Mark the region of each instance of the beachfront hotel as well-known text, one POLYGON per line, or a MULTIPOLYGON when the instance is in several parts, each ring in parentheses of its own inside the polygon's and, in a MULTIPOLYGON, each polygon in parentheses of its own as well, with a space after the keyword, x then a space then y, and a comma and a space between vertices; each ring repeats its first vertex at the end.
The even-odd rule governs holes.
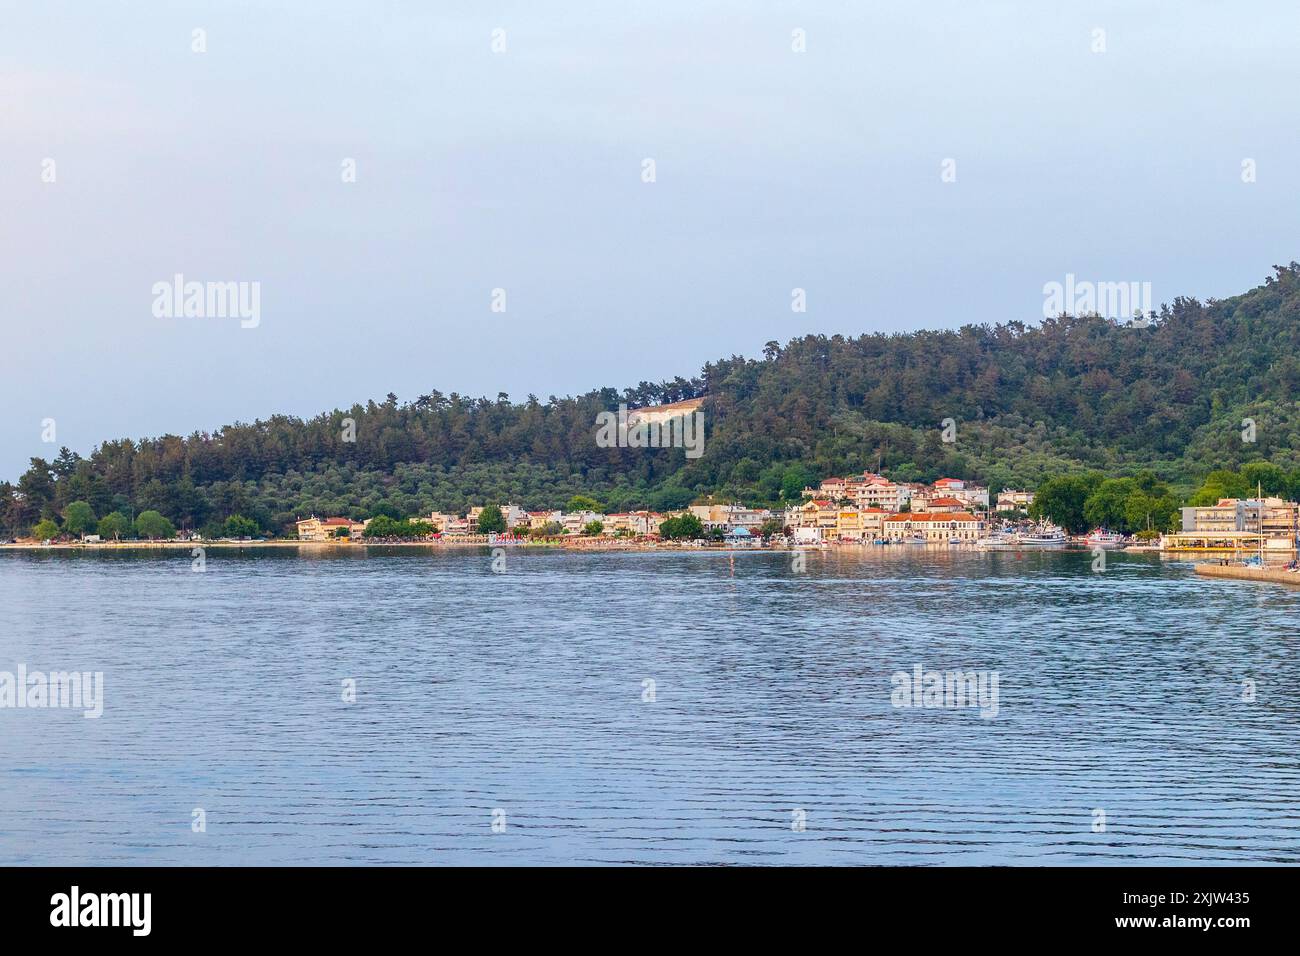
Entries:
POLYGON ((1182 524, 1179 532, 1162 536, 1162 549, 1173 551, 1287 551, 1294 551, 1297 534, 1300 530, 1300 504, 1273 497, 1259 499, 1222 498, 1213 505, 1181 508, 1182 524))
POLYGON ((356 521, 348 518, 336 517, 322 519, 314 516, 296 522, 299 540, 308 541, 325 541, 337 538, 340 531, 346 531, 349 537, 360 537, 369 523, 369 518, 365 521, 356 521))

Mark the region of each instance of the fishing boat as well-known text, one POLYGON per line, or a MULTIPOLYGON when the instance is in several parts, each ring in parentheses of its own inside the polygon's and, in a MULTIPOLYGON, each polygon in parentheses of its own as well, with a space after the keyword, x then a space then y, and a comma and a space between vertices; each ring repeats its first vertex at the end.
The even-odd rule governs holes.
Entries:
POLYGON ((1067 537, 1064 531, 1057 526, 1044 523, 1039 525, 1030 531, 1020 533, 1017 537, 1017 544, 1022 547, 1043 548, 1066 546, 1067 537))
POLYGON ((976 540, 976 547, 981 550, 1012 548, 1017 544, 1017 538, 1015 534, 1007 531, 993 531, 988 534, 976 540))
POLYGON ((1123 547, 1127 539, 1124 535, 1108 531, 1099 527, 1082 538, 1082 543, 1090 547, 1114 548, 1123 547))

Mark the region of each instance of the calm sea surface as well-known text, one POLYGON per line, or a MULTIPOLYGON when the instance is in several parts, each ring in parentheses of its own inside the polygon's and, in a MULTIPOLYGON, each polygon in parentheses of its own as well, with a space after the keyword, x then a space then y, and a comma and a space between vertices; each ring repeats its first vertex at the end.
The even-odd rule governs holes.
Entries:
POLYGON ((787 554, 587 554, 510 550, 503 573, 493 573, 488 551, 360 549, 330 556, 209 549, 206 573, 192 573, 190 553, 0 553, 0 669, 103 671, 105 705, 99 720, 72 710, 0 709, 0 864, 780 864, 973 864, 1276 863, 1300 861, 1300 592, 1273 585, 1196 579, 1189 567, 1146 555, 1110 554, 1105 573, 1093 573, 1087 552, 1027 555, 870 548, 810 554, 800 574, 787 554), (984 720, 977 709, 893 707, 891 674, 924 669, 998 672, 998 716, 984 720), (192 832, 195 809, 205 812, 206 832, 192 832), (355 680, 356 702, 344 702, 344 681, 355 680), (1242 701, 1245 680, 1254 680, 1255 701, 1242 701))

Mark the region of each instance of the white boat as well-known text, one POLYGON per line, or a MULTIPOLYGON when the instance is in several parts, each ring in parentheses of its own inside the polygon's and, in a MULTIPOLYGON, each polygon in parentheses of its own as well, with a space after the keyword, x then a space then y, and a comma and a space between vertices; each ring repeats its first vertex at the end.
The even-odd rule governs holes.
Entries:
POLYGON ((1107 531, 1102 528, 1097 528, 1082 539, 1083 543, 1089 547, 1116 548, 1123 547, 1127 539, 1124 535, 1107 531))
POLYGON ((1006 531, 994 531, 976 540, 976 547, 983 550, 1006 548, 1013 548, 1017 543, 1016 534, 1006 531))
POLYGON ((1051 547, 1064 547, 1068 540, 1064 531, 1057 526, 1046 524, 1041 524, 1031 531, 1020 533, 1017 537, 1017 544, 1022 547, 1046 548, 1051 547))

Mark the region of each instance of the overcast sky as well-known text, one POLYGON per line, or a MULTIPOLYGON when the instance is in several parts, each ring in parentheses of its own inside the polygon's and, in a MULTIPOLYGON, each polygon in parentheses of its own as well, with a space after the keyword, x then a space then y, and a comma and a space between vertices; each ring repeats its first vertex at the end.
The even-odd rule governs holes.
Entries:
POLYGON ((850 334, 1041 318, 1047 281, 1150 281, 1156 302, 1234 294, 1260 282, 1272 264, 1298 258, 1300 5, 1287 2, 711 2, 546 2, 168 3, 4 1, 0 3, 0 477, 15 479, 33 454, 52 458, 63 443, 86 455, 103 438, 185 433, 282 412, 306 415, 393 392, 406 401, 427 390, 540 398, 697 373, 704 362, 809 332, 850 334), (153 285, 181 273, 187 280, 260 282, 260 320, 155 317, 153 285), (793 288, 806 289, 807 312, 791 311, 793 288), (42 419, 55 419, 56 442, 42 443, 42 419), (490 309, 496 288, 506 289, 505 312, 490 309), (955 160, 956 182, 944 182, 944 159, 955 160), (654 159, 655 182, 643 182, 644 159, 654 159), (356 161, 356 182, 343 182, 347 158, 356 161))

